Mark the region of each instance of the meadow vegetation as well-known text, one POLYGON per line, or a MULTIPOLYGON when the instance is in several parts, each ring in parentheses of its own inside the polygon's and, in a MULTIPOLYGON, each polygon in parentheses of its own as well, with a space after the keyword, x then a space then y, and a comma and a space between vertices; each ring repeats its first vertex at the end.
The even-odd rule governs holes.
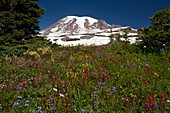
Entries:
POLYGON ((116 42, 105 46, 89 46, 65 47, 52 45, 48 45, 35 48, 31 50, 28 50, 19 56, 5 56, 1 57, 0 64, 0 112, 19 113, 25 112, 30 113, 38 112, 39 113, 45 112, 44 113, 50 112, 54 113, 69 112, 91 113, 95 112, 100 113, 107 112, 118 113, 127 112, 131 113, 138 112, 140 113, 145 112, 158 112, 168 113, 170 110, 170 69, 170 54, 166 49, 158 54, 149 53, 149 54, 144 53, 134 45, 122 42, 116 42))

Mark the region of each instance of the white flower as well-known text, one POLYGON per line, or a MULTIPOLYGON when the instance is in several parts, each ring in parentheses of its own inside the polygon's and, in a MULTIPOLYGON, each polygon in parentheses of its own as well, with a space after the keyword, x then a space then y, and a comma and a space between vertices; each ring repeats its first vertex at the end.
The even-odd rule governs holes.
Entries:
POLYGON ((167 100, 168 103, 170 103, 170 100, 167 100))
POLYGON ((55 88, 52 89, 57 92, 58 90, 55 88))
POLYGON ((143 47, 146 48, 146 46, 143 47))
POLYGON ((64 95, 60 93, 59 94, 60 97, 64 97, 64 95))

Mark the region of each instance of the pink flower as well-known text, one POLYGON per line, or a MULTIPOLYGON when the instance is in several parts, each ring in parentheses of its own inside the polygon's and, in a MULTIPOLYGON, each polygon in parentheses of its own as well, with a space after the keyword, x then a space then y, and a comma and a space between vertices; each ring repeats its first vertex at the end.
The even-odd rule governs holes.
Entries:
POLYGON ((129 99, 127 98, 125 100, 127 104, 129 101, 129 99))
POLYGON ((59 58, 57 60, 59 64, 61 61, 61 59, 59 58))
POLYGON ((28 82, 24 81, 20 84, 24 87, 28 84, 26 83, 28 82))
POLYGON ((108 94, 112 93, 111 92, 110 87, 108 90, 108 94))

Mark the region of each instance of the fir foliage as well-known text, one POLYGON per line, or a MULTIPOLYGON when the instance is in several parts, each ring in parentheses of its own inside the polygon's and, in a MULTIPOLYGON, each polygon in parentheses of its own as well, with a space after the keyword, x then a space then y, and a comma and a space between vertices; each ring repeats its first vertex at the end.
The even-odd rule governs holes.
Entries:
POLYGON ((39 23, 38 19, 43 15, 44 11, 44 9, 40 8, 40 7, 37 2, 40 0, 0 0, 0 45, 4 45, 14 43, 20 43, 24 40, 27 40, 33 38, 36 33, 37 35, 39 28, 39 23))

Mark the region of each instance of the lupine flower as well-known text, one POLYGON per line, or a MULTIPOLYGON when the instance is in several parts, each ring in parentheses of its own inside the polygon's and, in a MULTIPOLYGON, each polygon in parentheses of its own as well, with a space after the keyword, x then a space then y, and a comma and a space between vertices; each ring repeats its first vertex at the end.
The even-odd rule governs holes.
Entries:
POLYGON ((97 109, 99 107, 97 103, 95 101, 94 103, 94 108, 97 109))
POLYGON ((56 108, 54 107, 52 107, 52 109, 51 113, 56 113, 56 108))
POLYGON ((17 109, 19 104, 20 103, 14 102, 13 107, 15 109, 17 109))
POLYGON ((44 113, 42 111, 42 107, 40 106, 39 105, 37 112, 38 113, 44 113))
POLYGON ((98 87, 100 88, 101 87, 105 87, 106 85, 106 83, 102 82, 98 82, 98 87))
POLYGON ((155 109, 159 107, 158 105, 155 105, 155 109))
POLYGON ((27 100, 26 99, 24 107, 25 106, 26 107, 30 106, 30 102, 31 101, 27 100))
POLYGON ((17 90, 21 92, 22 91, 22 87, 21 87, 17 85, 16 88, 17 90))
POLYGON ((26 83, 28 82, 24 81, 20 84, 24 87, 28 84, 26 83))
POLYGON ((116 88, 114 87, 113 86, 112 91, 113 94, 117 92, 116 88))
POLYGON ((22 96, 18 96, 17 104, 18 102, 20 104, 22 101, 22 96))
POLYGON ((98 92, 95 92, 94 94, 94 98, 97 99, 98 95, 98 92))
POLYGON ((106 83, 104 82, 102 82, 102 86, 105 87, 106 85, 106 83))
POLYGON ((18 99, 17 102, 18 103, 20 104, 22 101, 23 100, 18 99))
POLYGON ((81 113, 85 113, 86 112, 83 108, 80 112, 81 113))
POLYGON ((163 47, 162 49, 161 47, 160 52, 164 52, 165 51, 163 47))
POLYGON ((51 103, 53 102, 53 98, 51 96, 49 99, 50 104, 51 103))
POLYGON ((18 100, 19 98, 21 101, 22 97, 23 96, 18 96, 18 100))
POLYGON ((102 82, 98 82, 98 87, 102 87, 102 82))
POLYGON ((0 104, 0 109, 2 109, 2 104, 0 104))

